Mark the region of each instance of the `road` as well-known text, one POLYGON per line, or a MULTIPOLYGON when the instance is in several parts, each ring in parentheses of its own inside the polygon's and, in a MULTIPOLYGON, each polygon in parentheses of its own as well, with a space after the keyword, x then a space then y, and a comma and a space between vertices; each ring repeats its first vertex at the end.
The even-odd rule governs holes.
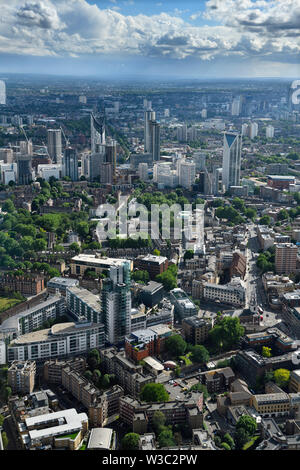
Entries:
MULTIPOLYGON (((246 252, 247 258, 247 272, 245 277, 246 291, 246 306, 249 307, 251 300, 255 299, 257 304, 263 308, 263 321, 261 325, 266 327, 270 327, 283 320, 280 311, 272 310, 269 305, 267 297, 264 290, 260 271, 256 264, 257 258, 259 254, 259 243, 256 234, 256 226, 253 224, 249 224, 248 240, 248 244, 246 252)), ((282 329, 286 329, 286 333, 290 334, 287 328, 283 326, 282 329)))

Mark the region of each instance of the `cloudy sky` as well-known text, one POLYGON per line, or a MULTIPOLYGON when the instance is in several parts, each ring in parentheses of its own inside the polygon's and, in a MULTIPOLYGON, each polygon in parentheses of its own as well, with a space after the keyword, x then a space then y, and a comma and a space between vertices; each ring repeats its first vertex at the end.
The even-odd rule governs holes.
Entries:
POLYGON ((135 76, 187 78, 216 77, 299 77, 300 27, 300 0, 94 0, 0 0, 0 73, 12 72, 110 76, 122 77, 135 76))

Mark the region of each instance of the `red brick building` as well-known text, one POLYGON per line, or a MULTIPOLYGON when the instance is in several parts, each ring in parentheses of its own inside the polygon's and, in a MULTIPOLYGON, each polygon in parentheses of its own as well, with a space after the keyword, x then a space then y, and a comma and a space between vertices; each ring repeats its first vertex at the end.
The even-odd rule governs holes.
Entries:
POLYGON ((143 256, 139 257, 134 260, 134 268, 144 271, 148 272, 151 280, 155 280, 156 276, 162 273, 168 269, 168 259, 165 257, 148 254, 147 256, 143 256))
POLYGON ((0 276, 0 291, 19 292, 24 295, 36 295, 42 292, 45 288, 44 283, 44 278, 38 275, 36 276, 21 276, 5 275, 0 276))

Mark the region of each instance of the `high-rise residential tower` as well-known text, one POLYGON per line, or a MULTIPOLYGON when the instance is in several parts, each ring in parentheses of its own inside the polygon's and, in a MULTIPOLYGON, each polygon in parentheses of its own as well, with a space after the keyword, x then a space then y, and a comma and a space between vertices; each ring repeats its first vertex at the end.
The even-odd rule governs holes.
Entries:
POLYGON ((61 129, 48 129, 47 134, 48 143, 47 146, 49 155, 52 160, 53 163, 61 163, 62 161, 62 144, 61 133, 61 129))
POLYGON ((105 327, 106 341, 112 344, 118 344, 124 341, 125 337, 131 332, 131 303, 130 280, 130 263, 125 261, 119 266, 112 266, 109 271, 109 277, 103 280, 103 288, 101 294, 101 299, 102 311, 105 327))
POLYGON ((64 176, 68 176, 72 181, 78 181, 78 158, 77 153, 75 149, 71 147, 67 147, 65 150, 63 160, 63 174, 64 176))
POLYGON ((225 191, 229 189, 230 186, 239 186, 240 182, 241 151, 241 147, 242 139, 240 134, 231 132, 225 132, 224 135, 223 160, 222 171, 222 176, 223 184, 225 191))
POLYGON ((92 113, 91 115, 91 150, 92 154, 97 153, 99 153, 99 146, 100 146, 105 144, 105 118, 104 116, 97 118, 92 113))
POLYGON ((0 105, 6 105, 6 86, 4 81, 0 80, 0 105))
POLYGON ((29 184, 32 180, 32 155, 20 154, 20 152, 17 156, 17 173, 18 183, 22 185, 24 185, 29 184))

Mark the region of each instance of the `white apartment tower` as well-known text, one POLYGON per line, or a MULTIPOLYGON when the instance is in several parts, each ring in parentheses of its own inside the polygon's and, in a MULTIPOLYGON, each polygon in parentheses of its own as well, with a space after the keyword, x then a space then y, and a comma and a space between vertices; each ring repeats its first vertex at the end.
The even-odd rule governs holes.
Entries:
POLYGON ((266 138, 270 138, 270 139, 274 137, 274 127, 270 125, 269 124, 266 128, 266 138))
POLYGON ((177 166, 179 185, 185 188, 190 189, 193 184, 194 184, 195 180, 196 170, 195 171, 196 166, 194 162, 189 162, 185 160, 179 160, 177 166))
POLYGON ((4 81, 0 80, 0 105, 6 105, 6 86, 4 81))

